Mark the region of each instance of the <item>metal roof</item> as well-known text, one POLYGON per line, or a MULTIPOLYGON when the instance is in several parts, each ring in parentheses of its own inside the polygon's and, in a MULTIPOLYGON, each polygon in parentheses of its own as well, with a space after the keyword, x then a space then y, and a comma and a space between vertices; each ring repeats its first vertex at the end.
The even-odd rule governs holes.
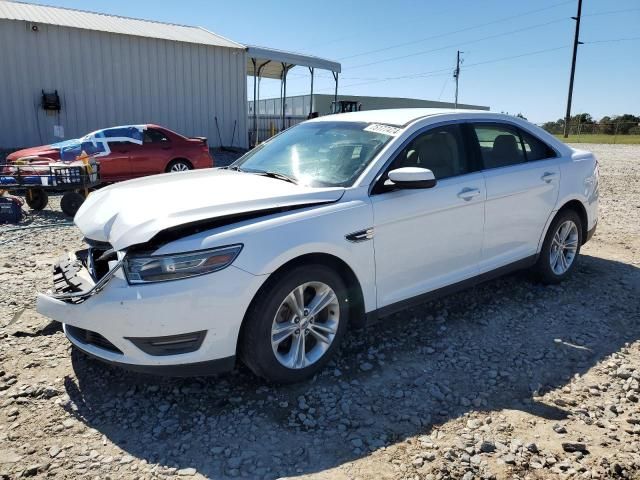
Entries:
POLYGON ((196 27, 138 19, 73 9, 4 0, 0 0, 0 19, 14 20, 76 28, 80 29, 151 38, 206 45, 243 49, 245 46, 209 31, 201 27, 196 27))
POLYGON ((319 117, 309 121, 313 122, 332 121, 347 121, 390 124, 390 125, 403 126, 420 118, 437 115, 451 115, 473 117, 499 119, 513 119, 514 117, 502 114, 498 114, 482 110, 453 109, 431 108, 400 108, 396 109, 390 109, 372 110, 344 113, 319 117))
POLYGON ((341 73, 341 64, 327 59, 309 55, 255 46, 247 46, 247 52, 248 56, 247 63, 247 75, 254 75, 254 70, 253 59, 256 63, 256 67, 264 66, 261 70, 261 77, 267 78, 280 79, 285 65, 289 67, 294 66, 303 66, 332 71, 337 73, 341 73))

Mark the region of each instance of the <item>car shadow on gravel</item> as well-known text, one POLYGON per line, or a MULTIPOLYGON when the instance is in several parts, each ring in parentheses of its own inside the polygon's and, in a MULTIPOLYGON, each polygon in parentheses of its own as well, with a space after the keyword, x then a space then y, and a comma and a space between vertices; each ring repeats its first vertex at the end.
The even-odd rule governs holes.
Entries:
POLYGON ((75 378, 67 377, 65 384, 70 400, 65 407, 85 424, 101 433, 130 455, 159 466, 158 473, 191 468, 208 477, 272 478, 318 472, 367 455, 372 451, 413 436, 430 434, 445 422, 473 412, 517 409, 552 420, 567 415, 561 406, 548 406, 536 400, 537 395, 565 386, 574 375, 580 375, 640 335, 639 315, 640 269, 624 263, 583 255, 573 278, 560 286, 543 286, 532 281, 526 273, 515 274, 444 299, 417 307, 384 320, 380 325, 350 333, 338 359, 310 382, 291 386, 273 386, 254 377, 243 367, 225 376, 187 379, 167 379, 138 375, 101 364, 75 351, 72 356, 75 378))

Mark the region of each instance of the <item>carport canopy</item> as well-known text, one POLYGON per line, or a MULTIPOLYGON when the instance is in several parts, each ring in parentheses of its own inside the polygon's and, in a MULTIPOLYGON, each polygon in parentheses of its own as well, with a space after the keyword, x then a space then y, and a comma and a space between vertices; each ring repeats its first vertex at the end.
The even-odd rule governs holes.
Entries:
POLYGON ((311 76, 310 99, 310 112, 313 108, 313 85, 315 69, 328 70, 332 72, 335 82, 335 90, 334 97, 337 102, 338 82, 338 77, 341 70, 341 63, 314 56, 255 46, 247 46, 247 74, 253 76, 254 84, 253 88, 254 106, 253 113, 254 131, 257 137, 252 140, 254 144, 258 144, 257 131, 257 116, 259 97, 259 82, 261 78, 281 79, 281 117, 282 125, 284 129, 285 121, 286 81, 288 71, 297 66, 308 67, 311 76))

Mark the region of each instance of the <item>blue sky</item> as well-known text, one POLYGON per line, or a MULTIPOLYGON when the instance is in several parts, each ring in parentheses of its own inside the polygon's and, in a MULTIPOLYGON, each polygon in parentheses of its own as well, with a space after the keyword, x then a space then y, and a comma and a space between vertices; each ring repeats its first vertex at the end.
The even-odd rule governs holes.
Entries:
MULTIPOLYGON (((239 42, 313 54, 342 62, 343 69, 339 93, 419 98, 452 101, 454 94, 453 68, 457 49, 463 50, 464 61, 460 78, 460 102, 489 105, 493 111, 521 112, 534 123, 563 117, 566 104, 574 25, 570 17, 576 14, 577 0, 447 0, 396 0, 392 2, 342 0, 304 1, 300 0, 266 1, 243 0, 225 1, 189 0, 162 2, 155 0, 111 0, 107 1, 73 0, 39 1, 35 2, 154 20, 201 26, 239 42)), ((579 50, 572 112, 590 112, 595 118, 625 113, 640 113, 640 0, 583 0, 582 45, 579 50)), ((308 70, 301 68, 291 70, 287 91, 292 94, 307 93, 309 88, 308 70)), ((329 72, 318 73, 315 90, 321 93, 333 93, 333 80, 329 72)), ((263 81, 261 97, 279 96, 279 82, 263 81)))

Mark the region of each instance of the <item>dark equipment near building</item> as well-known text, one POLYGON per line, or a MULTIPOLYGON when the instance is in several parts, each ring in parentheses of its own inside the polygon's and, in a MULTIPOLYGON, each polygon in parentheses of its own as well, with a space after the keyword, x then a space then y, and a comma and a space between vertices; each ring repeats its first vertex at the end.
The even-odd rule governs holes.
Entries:
POLYGON ((20 202, 15 198, 10 196, 8 197, 0 196, 0 224, 7 223, 11 223, 16 224, 20 222, 22 218, 22 208, 20 202))
POLYGON ((47 93, 42 89, 42 100, 41 104, 43 109, 46 111, 54 111, 59 112, 61 109, 61 105, 60 98, 56 89, 53 93, 47 93))
POLYGON ((343 113, 361 111, 363 105, 359 102, 355 101, 339 100, 341 101, 333 101, 331 104, 331 113, 335 114, 339 113, 343 113))

